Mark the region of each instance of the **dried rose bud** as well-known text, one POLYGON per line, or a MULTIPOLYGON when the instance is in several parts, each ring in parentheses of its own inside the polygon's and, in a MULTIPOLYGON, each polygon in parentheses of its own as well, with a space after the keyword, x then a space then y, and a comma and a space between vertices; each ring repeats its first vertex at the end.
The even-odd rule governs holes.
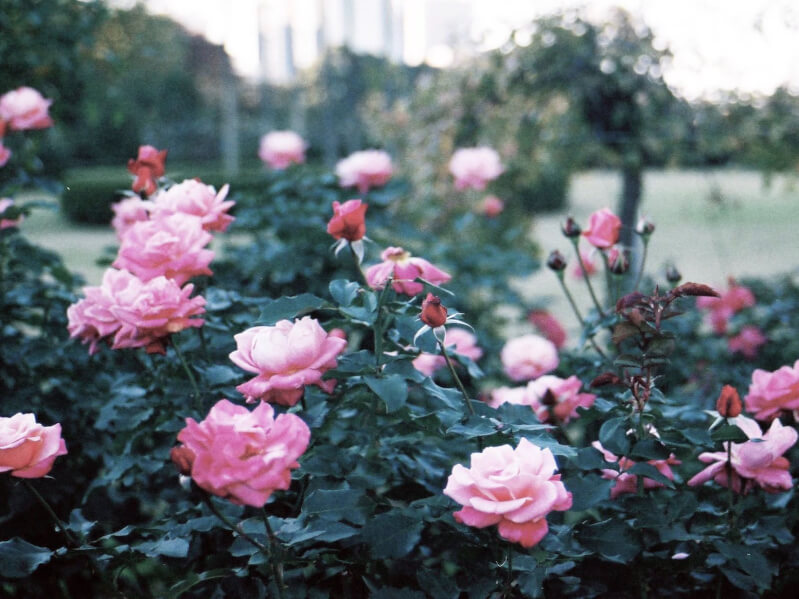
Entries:
POLYGON ((429 293, 422 303, 422 310, 420 316, 421 321, 432 328, 436 328, 444 325, 447 317, 447 311, 446 307, 442 306, 440 298, 429 293))
POLYGON ((563 224, 561 228, 563 234, 568 238, 574 238, 579 237, 582 232, 581 228, 570 215, 563 224))
POLYGON ((191 474, 191 470, 195 459, 195 455, 193 451, 187 447, 183 446, 179 446, 171 449, 170 454, 171 459, 180 473, 187 476, 191 474))
POLYGON ((591 387, 599 387, 609 385, 619 385, 623 384, 621 378, 614 373, 610 372, 606 372, 599 375, 593 379, 589 385, 591 387))
POLYGON ((733 387, 729 385, 725 385, 722 390, 716 404, 716 410, 722 417, 729 418, 733 418, 741 414, 742 410, 742 403, 738 391, 733 387))
POLYGON ((691 296, 720 297, 720 294, 708 285, 689 282, 677 287, 670 292, 674 297, 691 296))
POLYGON ((666 278, 669 283, 673 284, 677 284, 681 280, 682 276, 679 270, 673 265, 669 265, 666 270, 666 278))
POLYGON ((644 217, 639 220, 637 224, 635 229, 637 234, 643 236, 648 236, 652 234, 655 229, 655 225, 648 218, 644 217))
POLYGON ((549 255, 547 262, 547 266, 552 270, 556 272, 560 272, 564 270, 567 266, 567 262, 564 256, 557 250, 553 250, 549 255))
POLYGON ((620 275, 625 274, 629 269, 630 264, 628 259, 623 251, 612 247, 608 252, 607 256, 608 258, 608 265, 610 270, 613 274, 620 275))

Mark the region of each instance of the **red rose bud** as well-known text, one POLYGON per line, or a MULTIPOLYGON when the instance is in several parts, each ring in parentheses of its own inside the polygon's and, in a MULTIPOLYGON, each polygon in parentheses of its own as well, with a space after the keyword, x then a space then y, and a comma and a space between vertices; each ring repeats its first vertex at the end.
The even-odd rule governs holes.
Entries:
POLYGON ((421 321, 432 328, 436 328, 444 325, 447 318, 447 311, 446 307, 442 306, 440 298, 429 293, 422 303, 422 310, 420 316, 421 321))
POLYGON ((674 285, 677 284, 681 280, 682 276, 679 270, 673 265, 669 265, 666 270, 666 278, 668 282, 674 285))
POLYGON ((573 238, 578 237, 582 232, 581 228, 571 216, 569 216, 561 228, 564 235, 568 238, 573 238))
POLYGON ((336 239, 345 239, 349 241, 357 241, 363 238, 366 232, 365 220, 365 216, 368 206, 359 199, 354 199, 341 204, 337 201, 332 203, 334 214, 327 226, 327 232, 336 239))
POLYGON ((167 154, 167 150, 158 150, 152 146, 146 145, 139 147, 137 159, 130 159, 127 166, 128 170, 136 177, 132 185, 133 191, 137 193, 143 192, 147 195, 151 195, 157 190, 157 179, 163 176, 165 172, 165 162, 167 154))
POLYGON ((729 385, 725 385, 722 390, 716 404, 716 411, 723 417, 728 418, 732 418, 741 414, 742 410, 742 403, 739 394, 735 388, 729 385))
POLYGON ((564 256, 557 250, 553 250, 549 255, 547 262, 547 266, 552 270, 556 272, 560 272, 564 270, 567 266, 567 262, 564 256))
POLYGON ((193 451, 187 447, 183 446, 179 446, 177 447, 173 447, 170 452, 170 457, 181 475, 189 476, 195 459, 195 455, 193 451))

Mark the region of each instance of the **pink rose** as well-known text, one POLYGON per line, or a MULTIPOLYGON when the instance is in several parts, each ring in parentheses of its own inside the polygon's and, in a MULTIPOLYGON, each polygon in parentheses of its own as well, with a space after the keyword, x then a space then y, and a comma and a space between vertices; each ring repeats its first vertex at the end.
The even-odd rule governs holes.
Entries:
POLYGON ((499 155, 496 151, 489 147, 459 148, 450 159, 449 170, 454 177, 456 190, 463 190, 469 188, 477 190, 483 190, 488 182, 495 179, 505 171, 501 163, 499 155))
POLYGON ((493 218, 501 214, 504 210, 505 204, 501 199, 493 195, 488 195, 483 200, 481 206, 481 211, 486 217, 493 218))
POLYGON ((228 356, 238 366, 248 372, 258 374, 254 379, 236 387, 250 402, 259 399, 293 407, 301 398, 305 385, 315 384, 330 394, 335 386, 335 380, 322 381, 322 376, 329 369, 337 366, 336 358, 348 344, 345 340, 327 333, 316 320, 307 316, 293 322, 282 320, 272 326, 257 326, 235 335, 237 349, 228 356))
POLYGON ((367 150, 356 152, 337 163, 336 174, 339 178, 340 187, 357 187, 360 193, 365 193, 371 188, 385 185, 390 179, 393 173, 393 168, 390 156, 386 152, 378 150, 367 150))
POLYGON ((111 223, 116 232, 117 238, 121 240, 127 230, 136 223, 149 220, 149 212, 152 205, 151 201, 142 199, 138 197, 129 197, 115 203, 111 207, 115 215, 111 223))
POLYGON ((137 159, 129 159, 127 167, 129 172, 136 177, 132 185, 132 190, 137 193, 143 192, 147 195, 152 195, 157 189, 157 180, 165 174, 165 163, 167 155, 167 150, 159 150, 152 146, 148 145, 139 146, 137 159))
POLYGON ((336 239, 345 239, 349 241, 357 241, 363 239, 366 233, 365 216, 368 206, 359 199, 352 199, 342 204, 335 200, 332 205, 334 213, 327 226, 327 232, 336 239))
MULTIPOLYGON (((732 443, 731 449, 732 481, 731 485, 734 491, 746 494, 756 483, 768 492, 776 493, 782 490, 789 490, 792 486, 789 461, 782 455, 797 442, 797 431, 791 427, 784 427, 778 419, 774 419, 768 431, 764 435, 756 421, 743 416, 737 416, 734 423, 743 431, 750 440, 742 443, 732 443)), ((710 465, 689 480, 687 485, 694 486, 700 485, 712 479, 717 483, 726 487, 730 486, 726 465, 728 441, 721 452, 706 452, 699 455, 699 460, 710 465)))
POLYGON ((497 524, 500 536, 528 548, 537 544, 549 532, 546 517, 550 511, 566 511, 572 506, 572 496, 561 482, 554 457, 548 448, 542 449, 523 438, 515 450, 509 445, 490 447, 479 453, 472 453, 470 469, 459 464, 454 466, 443 493, 465 507, 453 514, 457 522, 481 528, 497 524))
POLYGON ((434 266, 429 262, 421 258, 412 257, 410 253, 399 247, 389 247, 381 253, 382 263, 370 266, 366 271, 366 278, 369 285, 376 290, 384 287, 387 280, 392 277, 392 287, 396 292, 412 296, 422 292, 424 288, 423 284, 415 282, 416 277, 421 278, 435 285, 440 285, 447 282, 451 279, 450 275, 434 266))
POLYGON ((535 410, 540 422, 547 422, 551 415, 555 421, 567 423, 570 419, 579 417, 577 411, 578 407, 588 408, 593 405, 596 395, 589 393, 581 393, 582 383, 575 375, 565 379, 552 375, 544 375, 528 383, 528 394, 535 398, 535 410))
MULTIPOLYGON (((462 355, 476 361, 482 357, 483 353, 482 349, 477 346, 477 339, 473 334, 463 328, 451 327, 446 330, 444 344, 448 351, 462 355)), ((422 353, 411 362, 415 368, 427 376, 432 376, 437 370, 446 366, 445 358, 441 355, 422 353)))
POLYGON ((190 283, 181 289, 175 281, 160 276, 145 282, 125 270, 107 269, 101 287, 88 287, 84 289, 86 297, 67 309, 68 329, 72 338, 79 338, 90 344, 90 353, 96 353, 98 342, 105 340, 112 344, 112 349, 144 347, 148 353, 165 353, 166 337, 187 328, 203 326, 204 320, 195 317, 204 312, 205 299, 200 296, 189 298, 194 288, 190 283))
POLYGON ((154 197, 151 208, 154 218, 176 214, 183 214, 196 216, 200 218, 203 230, 224 232, 235 218, 226 213, 236 202, 225 200, 229 190, 229 185, 224 185, 218 193, 213 186, 207 185, 196 179, 188 179, 159 193, 154 197))
POLYGON ((18 413, 11 417, 0 417, 0 472, 10 472, 12 476, 23 478, 41 478, 49 473, 56 457, 67 454, 65 443, 61 436, 61 424, 46 427, 36 422, 35 415, 31 413, 18 413))
POLYGON ((204 420, 198 424, 193 418, 186 418, 186 426, 176 437, 193 456, 183 455, 182 463, 190 469, 192 478, 197 485, 209 493, 225 498, 236 504, 263 507, 275 490, 287 490, 291 482, 291 469, 299 467, 297 460, 307 450, 311 432, 301 418, 293 414, 282 414, 274 418, 274 409, 263 401, 251 412, 245 407, 236 405, 223 398, 213 406, 204 420))
POLYGON ((199 217, 179 213, 136 223, 126 230, 122 238, 117 258, 113 263, 114 267, 128 270, 145 281, 160 276, 174 279, 180 286, 194 276, 213 274, 208 267, 214 256, 214 252, 204 248, 212 239, 211 234, 204 230, 199 217))
POLYGON ((759 328, 753 325, 745 325, 741 330, 739 334, 728 339, 728 347, 731 352, 738 352, 748 359, 756 359, 759 348, 766 343, 767 339, 759 328))
POLYGON ((47 100, 35 89, 28 87, 21 87, 15 90, 10 91, 0 97, 0 120, 6 121, 11 130, 43 129, 52 126, 53 122, 48 113, 52 100, 47 100))
POLYGON ((557 368, 559 361, 557 349, 553 343, 544 337, 533 334, 528 334, 509 340, 501 351, 501 360, 507 375, 514 381, 524 381, 536 378, 557 368))
POLYGON ((618 240, 621 227, 621 220, 606 207, 595 212, 590 216, 588 228, 582 234, 594 246, 602 249, 609 248, 615 244, 618 240))
MULTIPOLYGON (((605 461, 613 463, 618 462, 619 470, 607 469, 602 470, 602 478, 616 481, 614 486, 611 490, 611 498, 615 498, 620 494, 637 492, 637 475, 626 472, 634 466, 637 462, 625 457, 620 458, 604 448, 598 440, 591 445, 603 454, 605 461)), ((653 466, 664 476, 670 480, 674 480, 674 474, 670 467, 681 463, 672 453, 667 459, 655 460, 650 460, 646 462, 653 466)), ((643 483, 645 489, 664 487, 664 484, 644 476, 643 483)))
POLYGON ((762 420, 769 420, 776 417, 782 412, 793 411, 795 419, 799 420, 799 359, 792 366, 785 365, 772 373, 758 368, 753 373, 748 393, 744 399, 747 411, 753 413, 755 418, 762 420))
POLYGON ((707 319, 715 334, 726 334, 729 319, 736 313, 746 308, 755 306, 756 301, 754 296, 749 288, 737 284, 730 278, 728 290, 717 297, 697 297, 697 308, 710 310, 707 319))
MULTIPOLYGON (((0 218, 0 229, 3 229, 11 227, 17 227, 24 219, 23 215, 13 219, 0 218)), ((2 215, 6 210, 14 205, 14 200, 7 198, 0 198, 0 215, 2 215)))
POLYGON ((567 337, 566 331, 555 316, 545 310, 532 310, 528 315, 528 321, 534 325, 538 332, 553 343, 558 349, 562 348, 565 344, 567 337))
POLYGON ((8 148, 4 146, 2 142, 2 138, 0 136, 0 167, 4 167, 10 158, 12 153, 8 148))
POLYGON ((293 164, 301 164, 305 162, 305 152, 306 145, 302 138, 296 133, 292 131, 284 130, 286 131, 273 131, 264 135, 261 139, 258 154, 259 158, 266 164, 272 168, 278 170, 282 170, 293 164))

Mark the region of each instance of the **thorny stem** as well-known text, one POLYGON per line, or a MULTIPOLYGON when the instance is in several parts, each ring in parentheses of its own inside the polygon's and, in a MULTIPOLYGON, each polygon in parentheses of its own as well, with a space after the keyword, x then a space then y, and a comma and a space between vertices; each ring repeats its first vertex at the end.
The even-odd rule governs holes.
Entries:
POLYGON ((606 315, 597 298, 592 285, 590 279, 587 275, 587 271, 578 247, 578 243, 576 239, 572 238, 571 240, 579 263, 583 273, 584 273, 583 279, 585 280, 587 286, 593 302, 598 312, 603 319, 606 315))
MULTIPOLYGON (((558 280, 564 293, 568 300, 572 309, 580 324, 582 329, 584 330, 586 325, 583 317, 577 306, 573 296, 566 285, 562 271, 555 273, 558 280)), ((592 334, 588 339, 593 347, 604 359, 608 359, 606 355, 596 342, 592 334)))
MULTIPOLYGON (((271 568, 275 577, 276 583, 278 590, 278 595, 279 599, 284 599, 283 590, 285 586, 283 564, 281 560, 277 559, 271 559, 271 568)), ((266 532, 270 543, 270 553, 278 546, 279 542, 270 525, 268 519, 268 515, 264 507, 262 510, 262 514, 266 532)))
POLYGON ((80 544, 66 528, 61 520, 54 511, 50 505, 42 496, 29 480, 24 480, 24 482, 27 487, 45 509, 58 528, 67 540, 67 544, 71 544, 78 547, 80 544))
POLYGON ((378 303, 376 311, 376 316, 375 323, 373 328, 374 332, 374 346, 376 366, 376 371, 379 373, 382 362, 382 349, 383 335, 382 310, 387 292, 387 290, 392 283, 392 277, 389 277, 385 282, 383 288, 378 297, 378 303))
POLYGON ((260 551, 262 551, 269 558, 269 549, 258 541, 246 533, 238 526, 234 525, 224 514, 223 515, 213 503, 208 493, 203 491, 201 495, 204 503, 207 505, 214 515, 222 521, 230 530, 243 538, 260 551))
POLYGON ((444 357, 451 374, 456 384, 463 396, 470 415, 475 416, 475 411, 471 404, 471 401, 467 392, 457 373, 445 348, 444 342, 438 341, 443 357, 444 357))
POLYGON ((183 368, 187 375, 193 389, 196 405, 197 408, 201 410, 202 406, 200 401, 201 395, 195 378, 189 367, 189 366, 183 354, 180 349, 175 337, 174 336, 170 339, 183 368))

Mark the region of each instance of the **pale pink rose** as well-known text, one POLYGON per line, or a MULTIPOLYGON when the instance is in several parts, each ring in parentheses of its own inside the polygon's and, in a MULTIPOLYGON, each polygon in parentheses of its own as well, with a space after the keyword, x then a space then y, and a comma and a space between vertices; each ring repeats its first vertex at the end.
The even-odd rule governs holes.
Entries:
POLYGON ((186 328, 203 326, 204 320, 195 317, 204 312, 205 299, 200 296, 190 298, 194 285, 188 284, 181 289, 174 280, 158 277, 143 283, 139 278, 125 270, 108 269, 104 275, 101 287, 84 287, 85 298, 67 308, 68 328, 71 338, 79 338, 85 343, 90 343, 90 354, 96 353, 99 341, 106 341, 111 344, 113 349, 144 347, 148 353, 165 353, 166 340, 170 335, 186 328))
POLYGON ((501 199, 493 195, 488 195, 483 199, 480 210, 486 217, 493 218, 504 212, 505 203, 501 199))
POLYGON ((2 138, 0 138, 0 167, 4 167, 10 158, 12 153, 8 148, 4 146, 2 142, 2 138))
MULTIPOLYGON (((637 463, 626 457, 619 457, 605 449, 598 440, 591 445, 603 454, 604 459, 608 462, 614 463, 618 462, 619 470, 611 469, 602 469, 602 477, 609 480, 614 480, 615 484, 611 490, 611 498, 616 498, 619 494, 630 493, 636 493, 638 482, 637 475, 626 472, 637 463)), ((648 460, 647 463, 653 466, 664 476, 670 480, 674 480, 674 474, 670 466, 682 463, 672 453, 667 459, 653 460, 648 460)), ((663 487, 663 484, 650 478, 644 477, 643 482, 644 489, 649 489, 663 487)))
POLYGON ((745 325, 738 334, 728 339, 728 347, 731 352, 738 352, 748 359, 756 359, 759 348, 766 343, 767 339, 759 328, 753 325, 745 325))
POLYGON ((526 381, 536 378, 557 368, 559 361, 557 349, 553 343, 540 335, 528 334, 509 340, 501 351, 501 359, 505 372, 513 381, 526 381))
POLYGON ((594 212, 590 217, 588 228, 581 234, 594 246, 602 249, 609 248, 615 244, 618 240, 621 227, 621 220, 611 211, 607 207, 594 212))
POLYGON ((44 426, 36 422, 35 414, 30 413, 18 413, 10 417, 0 417, 0 472, 10 472, 12 476, 23 478, 39 478, 49 474, 56 457, 67 454, 65 443, 61 436, 61 425, 44 426))
POLYGON ((192 418, 186 418, 186 426, 176 437, 193 456, 186 455, 183 461, 191 470, 190 474, 195 483, 207 492, 227 499, 236 504, 263 507, 274 491, 288 489, 291 482, 291 469, 299 467, 298 458, 306 451, 310 438, 310 430, 301 418, 293 414, 281 414, 274 418, 274 410, 268 403, 260 402, 252 412, 223 398, 213 406, 204 420, 198 423, 192 418))
POLYGON ((581 248, 579 251, 582 262, 582 266, 579 260, 575 260, 572 272, 572 276, 578 279, 594 275, 597 271, 596 260, 594 251, 581 248), (585 270, 582 269, 584 265, 585 270))
POLYGON ((567 335, 565 330, 556 317, 546 310, 532 310, 528 315, 528 321, 532 323, 538 331, 542 335, 549 340, 559 349, 565 345, 567 335))
POLYGON ((160 192, 154 197, 151 209, 154 218, 180 213, 200 217, 203 229, 207 231, 224 232, 235 218, 226 213, 236 202, 225 200, 229 190, 229 185, 224 185, 218 193, 215 188, 196 179, 187 179, 160 192))
POLYGON ((117 258, 113 263, 114 267, 128 270, 145 281, 160 276, 174 279, 180 286, 194 276, 213 274, 208 267, 214 256, 214 252, 204 248, 212 239, 211 234, 204 230, 199 217, 183 214, 174 214, 134 224, 126 230, 122 238, 117 258))
POLYGON ((754 296, 749 288, 736 284, 734 280, 730 279, 729 288, 718 297, 697 297, 697 308, 709 310, 707 321, 715 333, 720 334, 726 333, 729 319, 736 313, 746 308, 755 306, 756 301, 754 296))
POLYGON ((460 464, 454 466, 443 493, 465 507, 453 514, 457 522, 480 528, 497 525, 500 536, 528 548, 537 544, 549 532, 546 517, 551 511, 565 511, 572 507, 572 496, 561 482, 554 457, 548 448, 542 449, 523 438, 515 450, 509 445, 490 447, 479 453, 473 453, 469 470, 460 464))
MULTIPOLYGON (((0 218, 0 229, 3 229, 11 227, 17 227, 24 219, 23 215, 13 219, 0 218)), ((2 215, 6 209, 11 208, 14 204, 14 200, 7 198, 0 198, 0 215, 2 215)))
POLYGON ((116 232, 117 238, 121 240, 127 230, 136 223, 149 220, 150 209, 152 205, 151 201, 142 199, 138 197, 129 197, 115 203, 111 206, 114 216, 111 223, 116 232))
POLYGON ((336 172, 341 187, 357 187, 360 193, 365 193, 371 188, 385 185, 390 179, 393 173, 393 168, 391 158, 386 152, 379 150, 367 150, 356 152, 337 163, 336 172))
POLYGON ((577 407, 587 408, 593 405, 597 395, 586 393, 581 393, 582 383, 575 375, 565 379, 552 375, 544 375, 528 383, 527 392, 534 400, 534 408, 538 417, 541 422, 548 422, 551 416, 557 422, 569 422, 570 418, 578 418, 577 407))
POLYGON ((335 386, 335 380, 322 380, 323 373, 337 365, 337 356, 345 349, 347 342, 339 337, 327 333, 315 319, 307 316, 293 322, 282 320, 272 326, 259 326, 251 328, 234 336, 238 348, 228 356, 236 365, 248 372, 255 373, 256 377, 237 387, 249 402, 259 399, 289 406, 294 405, 301 399, 305 385, 315 384, 330 394, 335 386))
POLYGON ((527 386, 512 387, 503 386, 491 391, 490 395, 486 403, 491 407, 497 408, 503 404, 508 403, 515 405, 532 405, 532 401, 527 392, 527 386))
POLYGON ((32 88, 23 86, 7 93, 0 97, 0 120, 5 121, 11 130, 19 130, 42 129, 52 126, 53 122, 48 113, 52 100, 45 99, 38 91, 32 88))
POLYGON ((369 285, 375 289, 382 289, 388 279, 392 277, 392 287, 396 292, 412 296, 422 292, 424 288, 422 283, 414 282, 417 277, 436 285, 447 283, 452 278, 449 274, 439 269, 426 260, 421 258, 413 257, 401 247, 389 247, 381 253, 382 263, 370 266, 366 271, 366 278, 369 285))
POLYGON ((797 442, 797 432, 793 427, 784 427, 778 419, 774 419, 768 431, 764 435, 756 421, 743 416, 739 416, 734 419, 736 425, 745 433, 749 440, 742 443, 733 443, 731 448, 732 482, 728 480, 727 465, 727 451, 729 442, 724 443, 724 452, 706 452, 699 455, 699 460, 710 465, 689 480, 687 485, 694 486, 700 485, 712 479, 721 486, 730 487, 738 493, 746 493, 757 484, 768 492, 774 493, 791 489, 793 484, 790 473, 790 462, 782 455, 797 442))
POLYGON ((282 170, 293 164, 301 164, 305 162, 305 151, 306 145, 302 138, 296 133, 288 130, 282 131, 273 131, 264 135, 261 139, 258 154, 259 158, 266 164, 272 168, 278 170, 282 170))
MULTIPOLYGON (((463 328, 451 327, 446 330, 444 344, 451 356, 453 352, 464 356, 476 361, 482 357, 483 353, 482 349, 478 346, 476 336, 463 328)), ((422 353, 411 362, 415 368, 427 376, 432 376, 437 370, 446 366, 446 361, 443 355, 422 353)))
POLYGON ((470 188, 477 190, 483 190, 488 182, 495 179, 505 171, 501 163, 499 155, 495 150, 489 147, 459 148, 450 159, 449 170, 455 180, 454 184, 457 190, 462 190, 470 188))
POLYGON ((744 399, 747 411, 753 413, 755 418, 762 420, 769 420, 776 417, 784 412, 793 411, 795 419, 799 420, 799 359, 792 366, 785 365, 773 372, 757 369, 753 373, 748 393, 744 399))

